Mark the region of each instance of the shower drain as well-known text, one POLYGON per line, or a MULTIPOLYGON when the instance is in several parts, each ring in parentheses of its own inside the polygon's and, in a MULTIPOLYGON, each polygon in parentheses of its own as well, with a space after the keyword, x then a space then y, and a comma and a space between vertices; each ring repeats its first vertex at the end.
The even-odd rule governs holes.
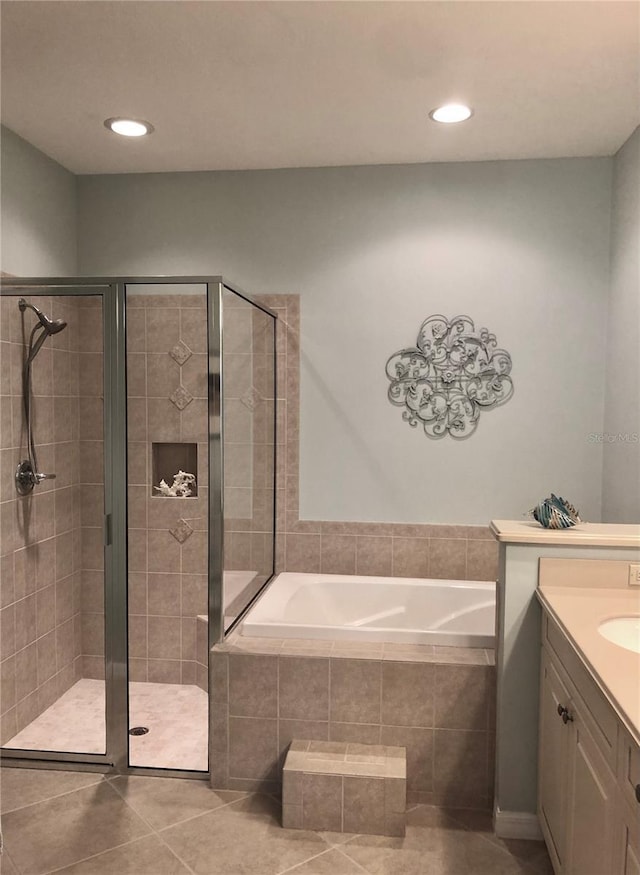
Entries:
POLYGON ((149 731, 148 727, 141 726, 137 726, 130 729, 129 734, 133 736, 141 736, 147 734, 149 731))

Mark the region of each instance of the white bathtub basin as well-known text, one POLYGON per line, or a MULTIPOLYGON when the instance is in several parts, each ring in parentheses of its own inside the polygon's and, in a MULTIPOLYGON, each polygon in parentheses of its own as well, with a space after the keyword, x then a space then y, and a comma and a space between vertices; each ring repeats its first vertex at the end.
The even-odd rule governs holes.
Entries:
POLYGON ((278 575, 244 620, 241 631, 246 636, 282 638, 304 638, 427 644, 467 647, 493 647, 495 638, 495 586, 494 582, 369 577, 285 572, 278 575))
POLYGON ((636 615, 630 615, 611 618, 599 624, 598 630, 601 636, 620 647, 640 654, 640 616, 636 615))

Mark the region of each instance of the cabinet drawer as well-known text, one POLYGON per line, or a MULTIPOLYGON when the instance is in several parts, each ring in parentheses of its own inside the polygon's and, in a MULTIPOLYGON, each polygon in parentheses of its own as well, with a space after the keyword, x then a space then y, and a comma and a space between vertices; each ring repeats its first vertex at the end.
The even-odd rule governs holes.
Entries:
POLYGON ((620 745, 621 749, 620 762, 618 770, 618 782, 624 797, 636 815, 637 821, 640 822, 640 802, 635 793, 640 794, 640 748, 626 731, 621 728, 620 737, 620 745))
POLYGON ((543 635, 545 644, 555 655, 566 672, 574 694, 578 691, 584 705, 591 720, 590 730, 598 747, 612 769, 616 770, 617 736, 618 721, 613 709, 579 658, 563 632, 549 615, 545 612, 544 616, 543 635))

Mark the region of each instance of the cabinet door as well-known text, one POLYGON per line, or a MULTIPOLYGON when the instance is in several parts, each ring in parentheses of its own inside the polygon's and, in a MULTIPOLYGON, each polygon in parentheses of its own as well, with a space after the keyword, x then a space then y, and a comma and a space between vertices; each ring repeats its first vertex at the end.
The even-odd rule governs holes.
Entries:
MULTIPOLYGON (((636 841, 633 840, 633 834, 630 828, 626 826, 625 850, 623 875, 640 875, 640 849, 636 836, 636 841)), ((637 832, 637 823, 635 828, 637 832)))
POLYGON ((565 841, 567 818, 568 767, 571 736, 570 726, 564 724, 558 711, 559 706, 568 707, 570 697, 558 674, 545 651, 542 651, 539 746, 538 806, 541 825, 556 871, 564 871, 565 841))
POLYGON ((622 802, 620 822, 618 827, 619 831, 619 862, 615 868, 616 875, 640 875, 640 803, 636 803, 635 808, 630 808, 626 802, 622 802))
POLYGON ((568 871, 574 875, 601 875, 613 871, 614 829, 616 810, 616 780, 586 727, 582 716, 578 710, 571 714, 573 719, 570 723, 572 743, 569 768, 568 819, 568 846, 566 850, 566 860, 568 871))

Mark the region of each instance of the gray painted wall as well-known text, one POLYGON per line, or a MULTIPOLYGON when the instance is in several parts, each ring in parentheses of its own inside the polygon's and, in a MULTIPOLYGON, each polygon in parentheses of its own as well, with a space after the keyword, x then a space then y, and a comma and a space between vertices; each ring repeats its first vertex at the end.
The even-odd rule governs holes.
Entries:
POLYGON ((573 500, 590 521, 600 520, 602 446, 588 441, 589 434, 602 431, 604 410, 604 327, 608 283, 611 159, 562 160, 84 177, 79 179, 79 270, 84 274, 221 273, 253 293, 301 293, 302 301, 301 517, 305 518, 479 524, 494 518, 516 518, 552 490, 573 500), (421 320, 434 313, 467 314, 494 333, 513 358, 514 399, 482 417, 477 431, 467 442, 433 441, 401 420, 401 412, 387 401, 386 359, 399 348, 414 345, 421 320))
POLYGON ((20 276, 56 276, 75 275, 77 268, 76 209, 76 176, 8 129, 3 126, 0 130, 0 154, 1 166, 0 189, 1 219, 1 251, 0 268, 3 272, 20 276))
POLYGON ((605 440, 603 447, 603 518, 610 522, 633 523, 640 521, 640 393, 640 126, 615 156, 612 189, 611 274, 608 314, 606 399, 604 424, 605 440))

